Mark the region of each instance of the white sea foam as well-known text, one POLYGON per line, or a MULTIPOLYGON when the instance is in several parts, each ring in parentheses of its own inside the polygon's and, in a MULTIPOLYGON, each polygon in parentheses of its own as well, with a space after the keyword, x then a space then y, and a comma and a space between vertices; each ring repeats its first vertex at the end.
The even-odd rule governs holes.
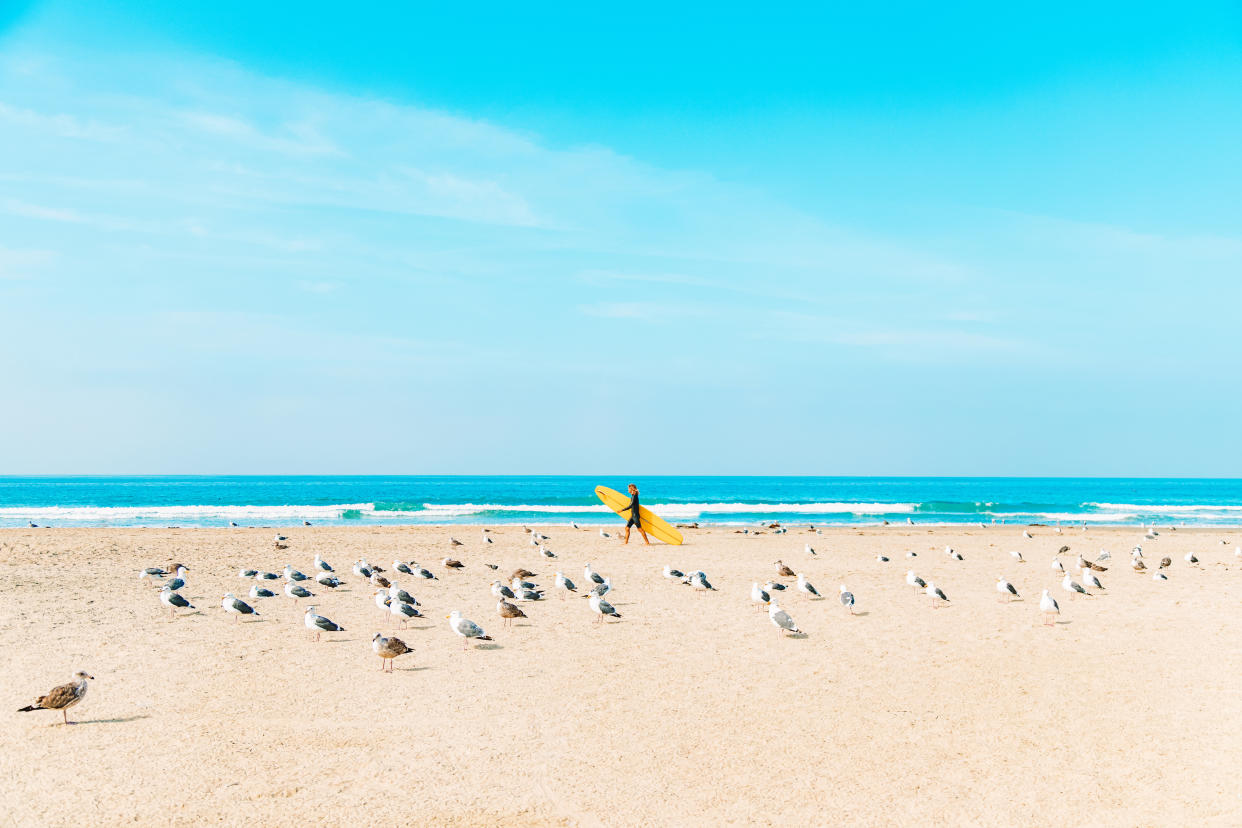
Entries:
MULTIPOLYGON (((677 518, 695 517, 705 514, 885 514, 914 512, 917 504, 907 503, 847 503, 843 502, 821 503, 708 503, 665 503, 643 504, 659 514, 677 518)), ((405 514, 429 517, 440 515, 456 517, 491 512, 506 512, 564 514, 576 514, 593 513, 610 514, 612 510, 602 505, 476 504, 438 504, 426 503, 423 510, 415 512, 403 512, 383 511, 383 515, 405 514)))
POLYGON ((0 520, 24 520, 55 522, 97 522, 110 523, 140 520, 169 522, 186 521, 200 521, 212 519, 243 521, 312 520, 339 519, 345 510, 372 510, 373 503, 357 504, 255 506, 251 505, 197 505, 108 507, 88 506, 46 507, 0 507, 0 520))
POLYGON ((1175 505, 1145 504, 1121 504, 1088 502, 1081 505, 1085 507, 1123 511, 1130 511, 1142 514, 1186 514, 1220 512, 1242 512, 1242 505, 1191 504, 1175 505))

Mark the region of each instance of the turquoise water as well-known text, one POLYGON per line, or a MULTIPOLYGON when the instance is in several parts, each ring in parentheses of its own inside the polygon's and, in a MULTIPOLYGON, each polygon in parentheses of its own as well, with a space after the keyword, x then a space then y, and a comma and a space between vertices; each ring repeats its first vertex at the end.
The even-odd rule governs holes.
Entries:
POLYGON ((290 526, 308 520, 317 525, 497 523, 616 523, 616 516, 600 504, 592 492, 599 483, 621 490, 631 480, 641 486, 643 503, 673 522, 744 524, 775 521, 815 525, 900 523, 943 524, 986 522, 1197 525, 1242 526, 1242 479, 708 477, 434 476, 160 477, 0 477, 0 527, 26 526, 29 522, 57 526, 227 526, 231 520, 241 525, 290 526))

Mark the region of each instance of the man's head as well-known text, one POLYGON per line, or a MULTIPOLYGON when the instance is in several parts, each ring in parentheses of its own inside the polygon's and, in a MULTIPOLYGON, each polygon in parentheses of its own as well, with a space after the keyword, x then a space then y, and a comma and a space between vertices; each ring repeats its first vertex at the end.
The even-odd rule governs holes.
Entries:
POLYGON ((628 485, 628 490, 631 495, 638 494, 638 487, 632 483, 628 485))

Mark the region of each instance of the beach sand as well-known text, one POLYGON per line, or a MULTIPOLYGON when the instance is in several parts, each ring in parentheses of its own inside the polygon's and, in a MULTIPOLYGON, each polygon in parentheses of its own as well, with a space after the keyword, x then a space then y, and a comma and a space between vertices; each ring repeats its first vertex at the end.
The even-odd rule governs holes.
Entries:
POLYGON ((7 705, 0 740, 4 824, 183 824, 680 825, 710 824, 1242 825, 1242 636, 1242 560, 1232 555, 1242 531, 1181 529, 1144 542, 1139 530, 1035 530, 1028 541, 1019 528, 835 528, 745 537, 726 527, 688 530, 684 547, 620 545, 591 529, 545 528, 559 561, 542 560, 520 527, 493 527, 494 546, 483 546, 478 526, 441 528, 296 528, 285 552, 273 550, 273 530, 37 529, 0 531, 0 700, 7 705), (222 593, 249 591, 236 572, 243 565, 276 571, 287 562, 309 574, 318 551, 348 584, 336 592, 310 585, 320 611, 348 629, 314 644, 289 598, 258 600, 259 621, 237 624, 219 609, 222 593), (530 621, 502 630, 484 562, 531 569, 549 590, 557 567, 582 587, 585 562, 613 578, 612 600, 624 619, 600 626, 581 597, 523 605, 530 621), (440 575, 436 582, 402 578, 429 618, 397 634, 415 649, 387 676, 370 649, 373 633, 390 628, 349 566, 362 556, 389 569, 394 558, 416 559, 440 575), (803 571, 826 597, 819 602, 788 589, 781 600, 807 636, 784 639, 749 600, 750 583, 774 577, 777 557, 803 571), (1104 596, 1069 600, 1048 564, 1063 543, 1093 559, 1102 546, 1112 551, 1104 596), (201 611, 171 621, 137 571, 174 560, 190 567, 186 595, 201 611), (13 713, 81 668, 97 677, 66 728, 54 712, 13 713), (486 628, 496 645, 464 652, 443 617, 456 608, 486 628), (699 595, 660 576, 663 565, 705 570, 718 592, 699 595), (943 587, 953 604, 938 610, 904 583, 908 567, 943 587), (1167 583, 1130 571, 1129 548, 1142 542, 1148 565, 1173 557, 1167 583), (1039 592, 1050 586, 1063 609, 1056 627, 1039 626, 1039 592), (1016 585, 1024 601, 999 604, 993 584, 1001 573, 1016 585), (857 595, 859 616, 850 618, 835 597, 843 582, 857 595), (451 553, 467 566, 449 573, 438 562, 451 553), (1194 569, 1181 558, 1193 549, 1203 562, 1194 569), (963 553, 961 563, 944 555, 946 543, 963 553))

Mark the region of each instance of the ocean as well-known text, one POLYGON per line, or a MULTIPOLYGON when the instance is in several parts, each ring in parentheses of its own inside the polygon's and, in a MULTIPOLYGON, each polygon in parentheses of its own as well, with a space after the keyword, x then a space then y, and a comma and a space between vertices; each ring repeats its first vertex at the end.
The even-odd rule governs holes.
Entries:
POLYGON ((876 525, 885 522, 936 525, 978 523, 1132 525, 1242 526, 1242 479, 766 477, 720 476, 618 477, 586 476, 150 476, 0 477, 0 527, 51 526, 228 526, 231 521, 243 526, 339 525, 616 523, 618 518, 595 499, 592 489, 601 483, 622 491, 629 481, 639 484, 643 504, 672 522, 748 525, 778 521, 798 525, 876 525))

